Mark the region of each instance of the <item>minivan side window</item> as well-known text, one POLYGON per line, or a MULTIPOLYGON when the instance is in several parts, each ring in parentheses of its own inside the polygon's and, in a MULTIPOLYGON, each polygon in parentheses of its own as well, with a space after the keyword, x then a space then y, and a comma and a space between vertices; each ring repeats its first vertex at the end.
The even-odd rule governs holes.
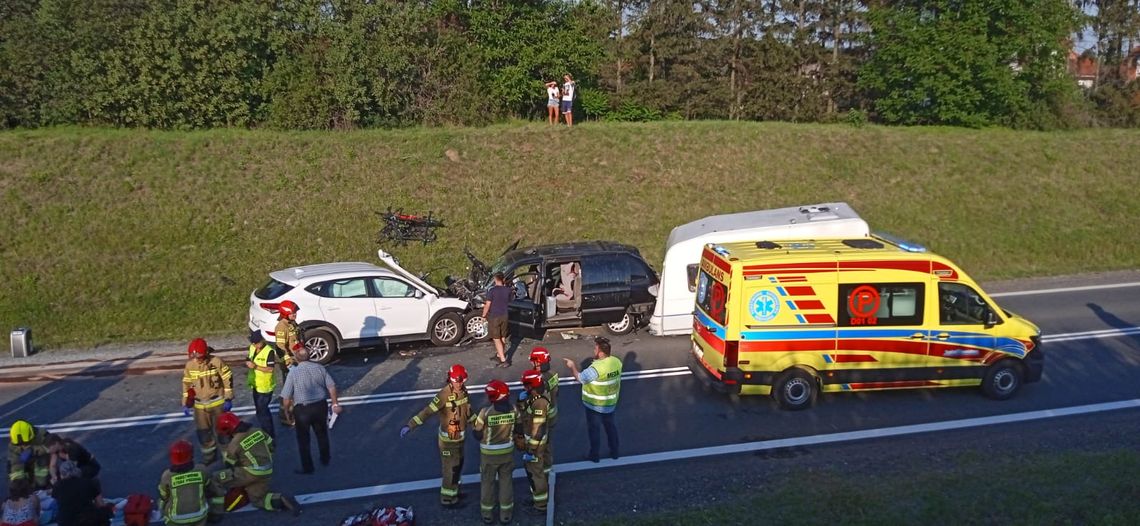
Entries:
POLYGON ((972 288, 964 284, 947 282, 939 282, 939 288, 940 324, 945 325, 981 325, 985 323, 991 309, 983 298, 972 288))
POLYGON ((861 284, 839 284, 839 310, 838 325, 842 327, 922 325, 923 320, 925 283, 863 283, 861 284))
POLYGON ((696 292, 697 288, 697 279, 699 267, 699 264, 691 264, 686 267, 688 288, 690 292, 696 292))
POLYGON ((599 254, 599 255, 583 257, 581 264, 581 272, 582 286, 591 288, 600 287, 629 287, 630 271, 627 260, 620 255, 608 254, 599 254))

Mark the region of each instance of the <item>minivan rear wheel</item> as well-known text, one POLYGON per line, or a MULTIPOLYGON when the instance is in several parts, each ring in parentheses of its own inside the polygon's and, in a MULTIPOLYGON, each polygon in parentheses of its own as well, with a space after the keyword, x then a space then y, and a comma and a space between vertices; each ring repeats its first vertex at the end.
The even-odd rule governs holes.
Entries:
POLYGON ((622 318, 622 319, 617 322, 605 324, 603 326, 606 331, 614 335, 625 335, 634 331, 637 326, 637 318, 627 311, 622 318))
POLYGON ((323 364, 327 364, 333 361, 337 354, 339 349, 339 345, 337 339, 331 332, 326 329, 310 329, 305 331, 305 345, 309 352, 309 360, 323 364))

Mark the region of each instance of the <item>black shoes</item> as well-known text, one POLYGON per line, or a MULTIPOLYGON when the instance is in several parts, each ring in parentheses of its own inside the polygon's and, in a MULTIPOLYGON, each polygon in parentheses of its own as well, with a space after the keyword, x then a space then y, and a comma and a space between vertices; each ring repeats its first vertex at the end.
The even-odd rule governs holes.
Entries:
POLYGON ((285 509, 291 512, 294 517, 298 516, 302 510, 301 506, 297 500, 291 495, 281 494, 281 500, 283 505, 285 509))

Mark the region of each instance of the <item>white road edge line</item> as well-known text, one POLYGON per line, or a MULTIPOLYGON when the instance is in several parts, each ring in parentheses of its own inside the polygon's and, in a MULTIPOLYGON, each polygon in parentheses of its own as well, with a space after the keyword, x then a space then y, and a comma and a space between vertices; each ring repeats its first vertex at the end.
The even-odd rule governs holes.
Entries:
POLYGON ((548 504, 546 516, 546 526, 554 526, 554 520, 556 496, 555 490, 556 478, 556 473, 552 468, 548 478, 548 504))
POLYGON ((1134 287, 1140 286, 1140 282, 1125 282, 1123 283, 1069 287, 1006 292, 989 294, 992 298, 1022 296, 1046 294, 1076 292, 1084 291, 1134 287))
MULTIPOLYGON (((616 459, 604 459, 598 463, 583 461, 554 465, 557 473, 570 473, 625 466, 632 466, 731 454, 745 453, 800 446, 820 445, 952 430, 1056 418, 1128 409, 1140 409, 1140 398, 1120 401, 965 419, 788 438, 637 455, 616 459)), ((302 504, 313 504, 439 488, 440 478, 322 492, 296 496, 302 504)), ((466 474, 461 479, 461 484, 479 483, 479 474, 466 474)), ((526 477, 523 469, 514 469, 513 478, 526 477)), ((548 511, 548 525, 552 522, 552 501, 548 511)), ((553 495, 554 471, 551 475, 551 495, 553 495)))
MULTIPOLYGON (((58 433, 112 429, 146 425, 158 425, 192 420, 180 412, 155 415, 145 415, 98 420, 67 422, 56 424, 37 424, 51 431, 58 433)), ((410 391, 341 397, 343 405, 363 405, 431 398, 437 392, 434 388, 410 391)), ((1107 338, 1140 334, 1140 326, 1127 328, 1095 330, 1043 336, 1042 341, 1046 343, 1107 338)), ((636 380, 653 378, 690 375, 691 371, 684 366, 628 372, 622 374, 623 380, 636 380)), ((250 406, 235 407, 233 412, 241 416, 254 415, 254 409, 250 406)), ((571 377, 560 377, 560 385, 574 385, 579 383, 571 377)), ((468 386, 473 390, 481 390, 484 384, 468 386)), ((517 387, 521 382, 508 382, 512 386, 517 387)), ((277 409, 279 405, 273 404, 271 409, 277 409)), ((2 436, 8 436, 6 430, 2 436)))

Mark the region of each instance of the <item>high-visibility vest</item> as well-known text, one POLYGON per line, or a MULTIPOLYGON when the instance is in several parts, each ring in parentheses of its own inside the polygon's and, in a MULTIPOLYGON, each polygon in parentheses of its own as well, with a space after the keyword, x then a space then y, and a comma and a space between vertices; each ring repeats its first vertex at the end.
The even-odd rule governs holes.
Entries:
MULTIPOLYGON (((249 387, 259 393, 266 394, 270 394, 274 391, 275 385, 274 371, 264 372, 255 368, 249 370, 248 381, 249 387)), ((271 346, 265 345, 258 351, 252 343, 249 348, 248 360, 254 363, 256 367, 268 367, 269 360, 273 350, 271 346)))
POLYGON ((166 471, 159 489, 160 497, 164 504, 163 515, 168 524, 197 524, 204 520, 208 513, 208 504, 206 500, 206 486, 209 481, 209 476, 202 465, 195 465, 193 469, 185 472, 177 473, 166 471))
POLYGON ((622 365, 621 360, 613 356, 609 356, 603 359, 594 361, 591 367, 598 372, 598 378, 591 382, 584 384, 582 388, 582 401, 586 406, 600 410, 606 408, 616 406, 619 396, 622 365))

